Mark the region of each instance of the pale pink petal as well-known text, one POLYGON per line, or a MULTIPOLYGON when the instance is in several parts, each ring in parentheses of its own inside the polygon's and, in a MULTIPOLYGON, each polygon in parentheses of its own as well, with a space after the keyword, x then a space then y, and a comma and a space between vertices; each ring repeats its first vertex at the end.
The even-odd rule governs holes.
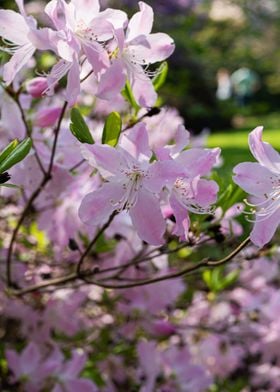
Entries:
POLYGON ((121 170, 127 167, 126 162, 122 156, 122 154, 116 149, 108 145, 100 145, 96 144, 89 146, 83 146, 81 149, 83 157, 87 160, 90 165, 96 168, 100 171, 100 169, 104 169, 107 173, 106 177, 111 174, 120 174, 120 170, 121 170))
POLYGON ((136 37, 140 35, 146 35, 150 34, 151 30, 152 30, 154 14, 153 15, 153 10, 150 6, 143 2, 139 2, 139 5, 140 11, 133 15, 128 25, 127 32, 127 40, 129 41, 136 37))
POLYGON ((63 391, 68 392, 78 392, 76 391, 85 392, 98 392, 98 390, 91 380, 83 379, 73 379, 64 383, 64 386, 63 391))
POLYGON ((234 175, 233 179, 235 183, 245 190, 245 192, 249 193, 256 196, 262 196, 267 193, 271 192, 273 186, 272 182, 277 180, 277 176, 272 173, 266 168, 255 162, 245 162, 241 163, 234 167, 233 171, 234 175))
POLYGON ((92 67, 93 70, 96 74, 103 70, 108 68, 110 66, 110 62, 109 57, 107 52, 101 45, 96 42, 93 42, 89 45, 85 45, 87 44, 83 43, 83 49, 87 58, 87 59, 92 67))
POLYGON ((262 137, 263 127, 257 127, 250 133, 249 138, 249 143, 250 149, 255 158, 259 161, 259 163, 276 173, 280 173, 280 154, 268 143, 262 141, 262 137))
POLYGON ((227 210, 225 214, 224 213, 224 218, 229 219, 240 215, 244 209, 244 204, 242 203, 237 203, 235 204, 227 210))
POLYGON ((21 359, 20 359, 22 371, 25 374, 31 374, 35 371, 39 364, 41 357, 38 347, 33 343, 29 343, 27 347, 24 350, 21 355, 21 359))
POLYGON ((109 183, 105 183, 101 188, 95 191, 90 193, 82 200, 81 205, 79 209, 79 216, 82 221, 86 224, 92 226, 98 226, 103 224, 107 222, 112 213, 117 209, 117 204, 122 198, 124 194, 124 190, 120 184, 109 183))
POLYGON ((152 155, 152 151, 149 147, 149 141, 146 126, 144 123, 140 122, 133 127, 128 131, 123 134, 121 139, 119 145, 127 151, 136 159, 141 161, 142 160, 149 161, 152 155))
POLYGON ((99 0, 72 0, 73 5, 74 4, 76 12, 76 17, 77 21, 82 20, 87 24, 97 15, 99 14, 100 7, 99 0))
POLYGON ((187 209, 178 201, 174 194, 175 193, 172 193, 170 199, 170 205, 173 211, 174 217, 175 215, 176 224, 173 231, 173 234, 177 236, 182 240, 186 240, 188 236, 188 233, 190 225, 190 221, 187 209))
POLYGON ((126 76, 123 65, 121 61, 114 61, 112 65, 103 73, 100 79, 98 86, 97 96, 102 99, 111 100, 115 98, 119 94, 121 90, 124 86, 126 81, 126 76))
MULTIPOLYGON (((253 243, 259 247, 262 247, 269 242, 272 238, 277 228, 280 223, 280 207, 273 215, 268 218, 264 220, 258 221, 254 224, 254 227, 250 235, 250 237, 253 243)), ((257 216, 256 219, 258 219, 257 216)))
POLYGON ((17 379, 20 377, 21 373, 20 359, 18 354, 13 350, 7 350, 5 354, 6 354, 6 358, 8 363, 9 370, 10 368, 17 379))
POLYGON ((144 70, 139 66, 134 75, 130 78, 132 90, 135 98, 138 104, 143 107, 151 107, 155 104, 157 97, 157 95, 154 89, 152 82, 149 77, 145 74, 144 70))
POLYGON ((108 8, 104 11, 99 13, 99 17, 105 19, 113 25, 114 29, 123 29, 125 26, 127 22, 127 14, 124 12, 120 10, 110 9, 112 8, 108 8))
POLYGON ((175 46, 174 42, 171 37, 166 34, 162 33, 157 33, 155 34, 151 34, 147 36, 140 36, 131 42, 129 47, 133 52, 137 59, 140 59, 142 64, 150 64, 162 61, 166 59, 174 52, 175 46))
POLYGON ((67 42, 63 40, 59 40, 57 43, 57 47, 56 45, 58 55, 63 59, 69 62, 71 62, 73 61, 74 53, 75 53, 73 49, 67 42))
POLYGON ((9 84, 14 80, 16 74, 26 65, 33 55, 35 51, 35 49, 32 44, 28 43, 18 49, 13 55, 9 61, 9 62, 4 65, 4 68, 3 77, 6 83, 9 84))
POLYGON ((52 68, 48 76, 47 75, 48 88, 45 92, 49 95, 53 95, 54 89, 59 81, 60 80, 66 75, 70 68, 71 68, 72 64, 71 62, 67 62, 63 60, 59 60, 52 68))
POLYGON ((176 162, 181 165, 185 172, 186 176, 190 178, 195 177, 201 175, 205 175, 209 173, 213 166, 217 161, 220 154, 220 148, 208 149, 193 148, 188 150, 184 151, 176 158, 176 162))
POLYGON ((175 154, 180 152, 189 144, 190 140, 190 134, 183 125, 179 125, 175 135, 175 145, 171 147, 171 151, 172 155, 176 155, 175 154))
POLYGON ((18 7, 21 14, 21 15, 26 16, 26 13, 24 7, 24 0, 15 0, 16 3, 18 7))
POLYGON ((72 357, 65 366, 63 373, 64 376, 67 376, 73 378, 79 375, 83 369, 85 365, 87 358, 85 352, 79 352, 78 350, 74 350, 72 356, 72 357))
POLYGON ((143 182, 146 188, 153 192, 159 193, 164 186, 172 187, 177 178, 183 176, 183 171, 181 166, 177 164, 174 160, 167 160, 163 161, 159 161, 152 164, 148 170, 147 175, 144 179, 143 182))
POLYGON ((80 93, 80 68, 78 60, 74 60, 70 69, 68 73, 67 81, 67 85, 66 89, 65 98, 71 107, 75 104, 80 93))
POLYGON ((201 179, 197 182, 196 187, 196 192, 195 201, 198 205, 202 207, 206 207, 216 202, 217 196, 217 195, 219 188, 216 182, 214 181, 207 180, 203 179, 201 179))
POLYGON ((163 237, 165 230, 165 222, 162 215, 161 210, 159 206, 159 202, 153 194, 149 192, 142 189, 138 191, 138 198, 135 206, 130 209, 130 215, 134 226, 140 238, 144 241, 152 245, 160 245, 164 243, 163 237))
POLYGON ((7 40, 11 42, 19 45, 23 45, 29 43, 27 36, 29 31, 29 27, 26 22, 23 16, 13 11, 9 10, 5 10, 1 9, 0 12, 0 36, 7 40))
POLYGON ((65 2, 67 1, 61 0, 51 0, 46 6, 45 8, 45 12, 49 17, 53 23, 55 27, 59 30, 63 30, 66 26, 71 27, 74 31, 75 27, 75 8, 72 2, 68 3, 65 2))
POLYGON ((23 139, 26 133, 25 123, 23 122, 20 110, 18 106, 12 98, 8 94, 3 94, 2 102, 1 107, 1 127, 6 131, 7 131, 10 138, 14 138, 23 139))

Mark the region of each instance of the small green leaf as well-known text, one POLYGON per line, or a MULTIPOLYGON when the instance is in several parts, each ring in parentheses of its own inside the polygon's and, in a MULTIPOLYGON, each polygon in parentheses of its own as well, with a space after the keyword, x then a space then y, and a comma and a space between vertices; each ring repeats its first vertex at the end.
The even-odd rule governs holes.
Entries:
POLYGON ((81 143, 94 144, 94 140, 84 119, 77 108, 72 108, 70 117, 71 117, 70 131, 72 132, 72 133, 81 143))
POLYGON ((135 99, 129 82, 127 81, 123 90, 122 89, 122 94, 124 98, 128 101, 132 108, 134 108, 136 112, 138 112, 140 108, 140 107, 137 103, 135 99))
POLYGON ((166 80, 168 73, 168 64, 167 62, 163 62, 160 66, 155 77, 154 77, 152 81, 155 91, 158 91, 164 84, 166 80))
POLYGON ((107 144, 113 147, 118 143, 119 138, 122 128, 122 123, 120 115, 116 112, 112 112, 106 119, 103 131, 102 138, 102 142, 103 144, 107 144))
POLYGON ((28 139, 25 139, 14 148, 10 153, 0 164, 0 173, 2 173, 6 171, 16 164, 17 163, 24 159, 28 154, 32 146, 32 142, 30 138, 26 138, 28 139))
POLYGON ((18 144, 19 143, 17 139, 15 139, 7 146, 5 148, 0 154, 0 164, 5 160, 16 147, 18 144))
POLYGON ((8 184, 4 183, 6 184, 0 184, 0 188, 2 185, 2 187, 13 188, 20 189, 21 187, 17 185, 13 184, 8 184))

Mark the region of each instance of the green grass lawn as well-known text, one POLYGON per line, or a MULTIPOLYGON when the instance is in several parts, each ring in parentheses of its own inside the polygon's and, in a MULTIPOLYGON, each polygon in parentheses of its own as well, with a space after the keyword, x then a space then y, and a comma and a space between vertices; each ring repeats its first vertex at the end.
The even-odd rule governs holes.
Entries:
MULTIPOLYGON (((208 147, 216 147, 218 146, 222 148, 222 157, 224 163, 222 167, 218 169, 219 174, 225 178, 231 175, 233 167, 237 164, 244 161, 253 161, 255 160, 251 154, 248 145, 248 134, 254 127, 250 128, 249 129, 246 122, 246 129, 234 129, 225 131, 220 133, 211 134, 208 140, 208 147)), ((263 136, 264 140, 272 144, 274 148, 280 152, 280 118, 279 120, 279 129, 273 127, 272 125, 270 129, 264 129, 263 136)), ((257 119, 255 121, 256 126, 260 124, 265 124, 265 121, 261 122, 257 119)), ((250 118, 250 125, 252 121, 250 118)))

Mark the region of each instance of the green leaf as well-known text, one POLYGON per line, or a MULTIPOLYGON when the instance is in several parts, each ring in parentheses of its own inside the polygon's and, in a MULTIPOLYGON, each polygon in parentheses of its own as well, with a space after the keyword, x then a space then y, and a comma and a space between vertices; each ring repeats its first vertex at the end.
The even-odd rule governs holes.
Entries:
POLYGON ((32 146, 32 142, 30 138, 26 138, 28 139, 25 139, 14 148, 10 153, 0 164, 0 173, 2 173, 6 171, 16 164, 17 163, 24 159, 28 154, 32 146))
POLYGON ((17 139, 15 139, 7 146, 6 147, 0 154, 0 164, 5 160, 16 147, 18 144, 19 143, 17 139))
POLYGON ((2 187, 13 188, 20 189, 21 187, 17 185, 13 184, 8 184, 4 183, 6 184, 0 184, 0 188, 2 185, 2 187))
POLYGON ((127 81, 123 90, 122 89, 122 94, 123 96, 135 110, 137 112, 139 111, 140 107, 137 103, 135 99, 129 82, 127 81))
POLYGON ((72 108, 70 117, 71 117, 70 131, 72 132, 72 133, 81 143, 94 144, 94 140, 84 119, 77 108, 72 108))
POLYGON ((102 138, 102 142, 103 144, 107 144, 113 147, 118 143, 119 138, 122 128, 122 123, 120 115, 116 112, 113 112, 109 114, 109 115, 106 119, 103 131, 102 138))
POLYGON ((156 76, 154 77, 152 81, 155 91, 158 91, 164 84, 166 80, 168 73, 168 64, 167 62, 163 62, 158 69, 157 72, 156 76))

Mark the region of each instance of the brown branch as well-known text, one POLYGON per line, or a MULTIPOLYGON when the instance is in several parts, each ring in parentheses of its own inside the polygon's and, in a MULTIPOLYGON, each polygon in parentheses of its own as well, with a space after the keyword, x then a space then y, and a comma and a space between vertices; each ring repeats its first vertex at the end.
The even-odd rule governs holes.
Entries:
POLYGON ((13 248, 19 231, 22 225, 24 220, 32 206, 34 202, 51 179, 51 174, 54 162, 54 160, 57 144, 58 137, 61 125, 67 106, 67 102, 65 102, 62 109, 57 125, 54 130, 55 135, 49 164, 47 171, 46 171, 42 180, 38 187, 35 190, 30 197, 17 223, 12 235, 9 246, 8 251, 6 263, 6 268, 7 286, 10 287, 14 286, 12 279, 12 269, 11 271, 13 248))
POLYGON ((110 225, 114 218, 117 214, 119 212, 114 211, 111 215, 108 220, 101 228, 97 233, 84 252, 81 256, 81 257, 77 265, 77 272, 76 270, 77 276, 80 276, 81 274, 81 270, 83 262, 90 252, 92 248, 96 243, 97 241, 104 232, 110 225))
POLYGON ((77 280, 84 280, 88 283, 107 289, 124 289, 142 286, 155 283, 166 280, 174 279, 191 273, 205 267, 212 267, 214 268, 225 264, 231 260, 247 246, 250 242, 250 238, 248 236, 242 243, 229 254, 223 258, 219 260, 214 261, 208 260, 203 260, 199 262, 192 266, 187 267, 182 270, 177 272, 156 277, 156 278, 140 280, 131 283, 119 285, 109 284, 103 283, 99 281, 94 280, 88 281, 87 279, 95 274, 95 271, 88 272, 88 271, 77 273, 77 272, 64 276, 49 280, 45 282, 40 283, 36 285, 30 286, 24 289, 10 291, 9 294, 14 295, 19 297, 29 293, 35 292, 44 288, 51 286, 56 286, 63 285, 70 282, 77 280))

